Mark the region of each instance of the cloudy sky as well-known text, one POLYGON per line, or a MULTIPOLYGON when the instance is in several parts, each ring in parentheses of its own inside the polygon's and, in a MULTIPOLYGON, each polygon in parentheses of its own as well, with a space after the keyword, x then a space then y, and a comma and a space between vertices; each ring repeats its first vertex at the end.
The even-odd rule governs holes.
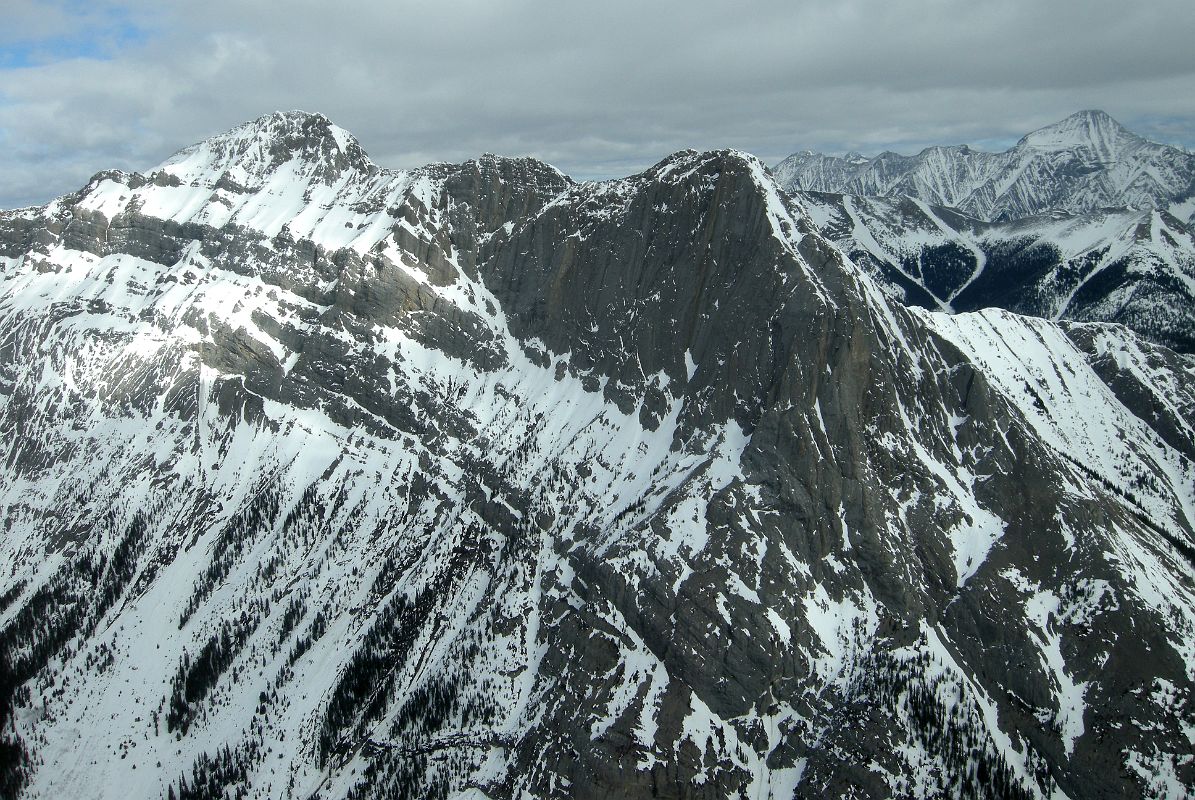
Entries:
POLYGON ((798 149, 915 152, 929 143, 964 144, 1003 150, 1022 134, 1084 108, 1102 108, 1148 138, 1195 148, 1195 14, 1190 1, 1020 0, 890 0, 714 2, 522 0, 328 3, 323 0, 204 0, 179 4, 150 0, 2 0, 0 18, 0 208, 41 202, 77 188, 101 168, 149 169, 183 146, 276 109, 319 110, 356 134, 376 162, 393 168, 468 158, 485 151, 541 157, 580 179, 630 174, 681 148, 735 147, 756 153, 769 164, 798 149))

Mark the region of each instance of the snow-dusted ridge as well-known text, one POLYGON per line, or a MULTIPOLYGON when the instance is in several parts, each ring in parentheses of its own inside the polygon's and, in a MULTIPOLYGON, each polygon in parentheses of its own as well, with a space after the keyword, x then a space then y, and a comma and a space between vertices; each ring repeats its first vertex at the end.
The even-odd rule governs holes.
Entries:
POLYGON ((1102 111, 1086 110, 1026 135, 1012 148, 1002 153, 988 153, 965 146, 931 147, 912 157, 887 152, 870 159, 856 154, 836 158, 806 151, 790 156, 775 167, 776 178, 787 189, 878 196, 908 195, 934 205, 951 206, 984 220, 1012 220, 1055 210, 1083 213, 1109 208, 1157 208, 1177 214, 1182 222, 1190 223, 1195 187, 1195 156, 1173 147, 1150 142, 1132 133, 1102 111))
POLYGON ((5 792, 26 797, 493 797, 1090 796, 1095 790, 1181 797, 1191 784, 1195 399, 1191 360, 1113 325, 1060 324, 997 311, 952 315, 905 309, 818 230, 818 206, 788 197, 755 158, 733 151, 681 152, 626 180, 577 184, 544 163, 494 157, 403 172, 375 168, 349 137, 319 115, 281 114, 189 148, 143 177, 110 173, 45 208, 0 214, 0 599, 0 777, 5 792))
POLYGON ((1184 352, 1195 352, 1195 237, 1188 226, 1167 212, 1155 209, 1113 209, 1077 214, 1058 212, 998 223, 985 222, 948 207, 934 206, 914 198, 865 197, 800 191, 796 195, 823 232, 903 303, 953 311, 970 311, 994 306, 1045 318, 1122 323, 1153 340, 1184 352))

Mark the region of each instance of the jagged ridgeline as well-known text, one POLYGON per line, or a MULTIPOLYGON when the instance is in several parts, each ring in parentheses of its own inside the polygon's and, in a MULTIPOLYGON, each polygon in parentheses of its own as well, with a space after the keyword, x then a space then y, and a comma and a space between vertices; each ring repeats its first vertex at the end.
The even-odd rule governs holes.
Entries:
POLYGON ((930 205, 915 198, 862 197, 814 192, 795 193, 818 224, 819 230, 878 282, 895 301, 954 313, 997 307, 1023 314, 1070 321, 1118 323, 1159 344, 1187 354, 1195 353, 1195 239, 1190 226, 1163 209, 1107 209, 1080 214, 1050 213, 990 224, 950 208, 930 205))
POLYGON ((775 166, 776 177, 783 187, 795 191, 835 192, 874 197, 904 196, 990 221, 1011 221, 1049 213, 1083 214, 1116 208, 1159 209, 1188 224, 1195 218, 1195 154, 1174 146, 1151 142, 1130 131, 1102 110, 1085 110, 1024 135, 1015 146, 1003 152, 985 152, 962 145, 929 147, 911 157, 887 151, 871 158, 853 152, 842 158, 806 151, 793 154, 775 166))
POLYGON ((1195 662, 1193 361, 1116 325, 1047 322, 994 310, 956 316, 902 307, 828 241, 754 158, 733 152, 679 153, 628 180, 577 184, 541 162, 492 157, 398 173, 373 166, 351 136, 319 115, 275 114, 184 150, 146 176, 105 172, 72 197, 0 215, 0 565, 0 795, 23 797, 311 798, 742 797, 1175 797, 1191 793, 1195 662))
POLYGON ((806 152, 794 154, 776 166, 776 179, 802 202, 820 230, 901 303, 955 312, 995 307, 1050 319, 1123 324, 1156 343, 1189 354, 1195 351, 1195 155, 1133 134, 1102 111, 1084 111, 1024 136, 1016 146, 1002 153, 986 153, 963 146, 928 148, 914 157, 885 153, 871 159, 855 154, 840 158, 806 152))

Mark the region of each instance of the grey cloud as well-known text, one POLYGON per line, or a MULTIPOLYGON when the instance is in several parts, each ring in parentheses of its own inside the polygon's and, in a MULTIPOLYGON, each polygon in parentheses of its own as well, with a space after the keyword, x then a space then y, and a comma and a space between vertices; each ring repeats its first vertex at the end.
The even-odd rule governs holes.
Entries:
MULTIPOLYGON (((147 0, 130 0, 116 5, 131 19, 155 13, 152 38, 105 61, 74 60, 6 72, 0 97, 1 170, 0 207, 40 201, 76 188, 94 171, 110 167, 148 169, 180 147, 274 109, 320 110, 356 134, 378 163, 410 167, 431 160, 460 160, 485 151, 540 157, 581 178, 627 174, 683 147, 738 147, 773 162, 797 149, 911 152, 931 143, 1004 142, 1083 107, 1102 107, 1127 124, 1146 120, 1174 140, 1192 144, 1195 18, 1185 2, 1162 1, 1131 7, 1117 1, 976 3, 951 1, 810 3, 553 2, 355 3, 351 9, 307 1, 285 4, 226 0, 180 5, 169 15, 147 0)), ((42 20, 44 29, 73 22, 42 20)))

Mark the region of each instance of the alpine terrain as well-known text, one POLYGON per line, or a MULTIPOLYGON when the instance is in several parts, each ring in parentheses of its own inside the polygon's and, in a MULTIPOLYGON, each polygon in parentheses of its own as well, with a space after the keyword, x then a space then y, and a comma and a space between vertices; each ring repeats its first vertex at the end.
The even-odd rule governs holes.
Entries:
POLYGON ((784 188, 874 196, 906 195, 934 205, 950 206, 987 221, 1011 220, 1055 210, 1082 213, 1111 207, 1160 208, 1189 224, 1195 211, 1195 154, 1143 139, 1100 110, 1086 110, 1024 136, 1014 147, 1002 153, 981 152, 964 145, 928 148, 914 157, 885 152, 871 159, 853 152, 841 158, 805 151, 793 154, 775 167, 776 178, 784 188))
POLYGON ((867 197, 799 191, 797 195, 824 234, 901 302, 952 311, 971 311, 991 307, 1052 319, 1121 323, 1151 340, 1186 353, 1195 353, 1195 236, 1190 227, 1166 211, 1155 209, 1110 209, 1079 214, 1056 212, 996 223, 984 222, 948 207, 934 206, 912 197, 867 197))
POLYGON ((1188 353, 1195 352, 1195 235, 1191 232, 1195 200, 1195 155, 1137 137, 1102 111, 1085 111, 1028 135, 1005 154, 980 153, 965 146, 930 148, 911 158, 887 152, 871 160, 852 154, 842 159, 805 152, 793 155, 774 168, 778 180, 805 204, 822 231, 902 303, 952 311, 970 311, 993 307, 1054 319, 1125 324, 1156 343, 1188 353))
MULTIPOLYGON (((374 166, 353 137, 318 114, 275 113, 183 150, 146 175, 108 172, 50 205, 0 213, 0 795, 27 798, 392 798, 1191 797, 1195 788, 1195 360, 1117 324, 1046 320, 993 309, 954 314, 903 305, 818 229, 832 212, 786 194, 756 158, 735 151, 681 152, 626 180, 580 184, 534 159, 483 158, 398 172, 374 166)), ((1156 245, 1177 223, 1158 215, 1156 245)), ((951 303, 962 292, 932 284, 951 303)))

